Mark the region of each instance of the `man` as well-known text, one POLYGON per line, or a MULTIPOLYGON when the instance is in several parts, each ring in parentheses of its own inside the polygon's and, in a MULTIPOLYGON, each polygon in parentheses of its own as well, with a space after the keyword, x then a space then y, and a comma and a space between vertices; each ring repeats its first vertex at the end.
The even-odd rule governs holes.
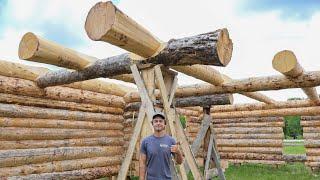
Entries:
POLYGON ((183 157, 181 152, 175 140, 165 132, 166 122, 165 116, 161 113, 154 113, 152 121, 152 125, 154 129, 154 134, 147 137, 142 140, 140 151, 139 172, 140 180, 145 180, 145 176, 147 180, 170 180, 171 178, 170 166, 171 160, 171 155, 173 155, 175 159, 176 163, 181 164, 183 161, 183 157))

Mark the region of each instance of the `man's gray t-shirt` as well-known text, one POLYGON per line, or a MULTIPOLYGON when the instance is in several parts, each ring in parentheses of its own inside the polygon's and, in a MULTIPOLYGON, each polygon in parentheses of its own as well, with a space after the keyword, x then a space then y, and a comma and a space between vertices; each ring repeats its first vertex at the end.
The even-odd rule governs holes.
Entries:
POLYGON ((147 180, 156 180, 171 179, 170 165, 171 161, 171 145, 175 145, 176 141, 170 136, 166 135, 162 137, 157 137, 153 135, 152 135, 143 139, 142 143, 141 144, 140 152, 146 155, 147 159, 146 161, 147 171, 147 180))

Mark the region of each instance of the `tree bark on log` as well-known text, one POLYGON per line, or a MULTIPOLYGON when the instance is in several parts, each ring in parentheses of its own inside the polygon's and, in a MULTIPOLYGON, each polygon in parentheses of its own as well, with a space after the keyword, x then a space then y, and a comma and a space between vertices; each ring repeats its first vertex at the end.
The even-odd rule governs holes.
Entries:
POLYGON ((110 107, 116 107, 123 108, 125 103, 122 97, 118 96, 105 94, 82 90, 65 87, 50 87, 43 89, 39 88, 34 82, 27 80, 15 78, 0 76, 0 92, 5 93, 28 96, 44 98, 58 100, 75 102, 82 103, 86 103, 105 106, 110 107))
POLYGON ((217 143, 218 147, 222 147, 226 146, 229 147, 282 147, 283 141, 282 139, 278 140, 268 139, 237 139, 229 140, 221 139, 217 139, 217 143))
POLYGON ((273 154, 282 155, 282 147, 218 147, 218 151, 221 152, 238 153, 250 153, 273 154))
POLYGON ((19 176, 33 174, 48 173, 59 172, 77 170, 88 168, 100 167, 107 166, 112 166, 119 165, 121 162, 121 156, 115 156, 111 157, 98 157, 82 159, 71 160, 59 161, 55 161, 46 163, 36 164, 24 165, 16 167, 12 167, 0 168, 0 174, 4 176, 19 176))
POLYGON ((228 119, 230 118, 222 119, 215 119, 213 120, 213 124, 220 124, 237 123, 242 123, 257 122, 255 123, 262 122, 283 122, 284 120, 284 118, 282 117, 249 117, 245 118, 238 118, 228 119))
POLYGON ((216 134, 250 134, 255 133, 253 134, 258 134, 275 133, 282 133, 283 131, 282 127, 266 127, 252 128, 234 127, 228 127, 224 128, 214 128, 216 134))
POLYGON ((212 118, 215 119, 234 118, 254 117, 259 117, 278 116, 296 116, 294 115, 306 116, 319 115, 320 113, 320 106, 316 106, 314 107, 308 107, 294 108, 274 109, 263 110, 249 111, 243 111, 225 112, 211 113, 212 118))
POLYGON ((60 110, 57 109, 43 108, 24 106, 8 104, 4 104, 0 103, 0 117, 22 118, 27 118, 48 119, 59 119, 64 120, 85 121, 107 122, 120 122, 124 121, 122 115, 117 115, 98 113, 93 113, 77 111, 60 110))
POLYGON ((0 140, 57 140, 66 139, 83 138, 104 137, 121 137, 125 134, 120 130, 97 130, 75 129, 67 129, 45 128, 26 128, 8 127, 2 128, 4 127, 0 127, 1 134, 0 135, 0 140))
POLYGON ((123 123, 103 122, 73 121, 66 120, 46 119, 24 118, 16 118, 4 117, 0 117, 0 127, 14 127, 35 128, 49 128, 70 129, 82 129, 103 130, 122 130, 124 126, 123 127, 123 123))
POLYGON ((15 149, 31 149, 40 148, 61 147, 65 147, 86 146, 120 146, 124 144, 123 138, 115 137, 100 137, 96 138, 88 138, 74 139, 54 140, 32 140, 12 141, 0 141, 0 150, 15 149))
MULTIPOLYGON (((288 77, 292 79, 293 80, 295 78, 304 74, 304 69, 302 68, 293 52, 288 50, 284 50, 277 53, 274 57, 272 62, 273 66, 274 69, 288 77)), ((311 88, 302 88, 302 89, 309 98, 311 100, 316 104, 320 104, 320 101, 319 96, 315 88, 313 87, 311 88)))
POLYGON ((282 139, 284 138, 284 134, 282 133, 274 133, 270 134, 216 134, 216 138, 219 139, 282 139))
POLYGON ((225 105, 215 106, 211 107, 211 111, 214 112, 221 112, 240 111, 247 111, 262 110, 282 108, 293 108, 308 107, 317 105, 313 102, 309 100, 291 100, 289 101, 277 101, 277 103, 273 104, 257 103, 239 104, 229 105, 225 105))
POLYGON ((0 151, 0 168, 5 167, 21 166, 21 165, 41 163, 47 162, 67 160, 77 159, 81 159, 95 157, 100 157, 120 155, 124 152, 123 146, 107 146, 103 147, 97 146, 91 147, 68 147, 50 148, 28 149, 4 150, 0 151))
POLYGON ((222 159, 238 159, 255 160, 267 160, 276 161, 280 161, 284 160, 282 155, 272 154, 253 153, 238 153, 234 152, 230 153, 221 152, 219 153, 222 159))
POLYGON ((229 127, 284 127, 284 122, 262 122, 254 123, 256 122, 252 122, 248 123, 232 123, 220 124, 216 124, 212 125, 216 128, 229 127))
POLYGON ((173 39, 169 41, 164 49, 159 52, 156 56, 150 57, 145 60, 138 59, 138 60, 133 59, 129 54, 124 54, 96 61, 91 65, 79 71, 70 71, 62 70, 48 73, 45 75, 37 79, 37 84, 41 87, 53 86, 75 82, 102 77, 109 77, 118 75, 131 73, 130 65, 134 63, 137 64, 139 69, 147 68, 148 67, 159 64, 163 64, 167 66, 174 65, 184 65, 201 64, 221 66, 227 65, 230 60, 222 59, 225 57, 219 57, 219 51, 225 51, 232 52, 228 49, 219 50, 216 48, 218 43, 225 43, 218 40, 221 34, 227 33, 227 29, 217 30, 217 31, 180 39, 173 39))
POLYGON ((98 167, 94 168, 90 168, 78 170, 61 172, 47 173, 37 174, 33 174, 26 176, 13 176, 8 178, 8 180, 28 180, 49 179, 61 179, 76 180, 80 179, 87 180, 96 179, 109 176, 116 175, 120 169, 120 165, 116 165, 114 166, 98 167))
POLYGON ((117 114, 123 114, 123 108, 109 107, 98 105, 82 103, 71 102, 67 101, 61 101, 49 99, 45 99, 33 97, 17 95, 0 93, 0 102, 2 103, 15 104, 21 105, 48 108, 63 109, 70 110, 90 112, 104 113, 117 114))

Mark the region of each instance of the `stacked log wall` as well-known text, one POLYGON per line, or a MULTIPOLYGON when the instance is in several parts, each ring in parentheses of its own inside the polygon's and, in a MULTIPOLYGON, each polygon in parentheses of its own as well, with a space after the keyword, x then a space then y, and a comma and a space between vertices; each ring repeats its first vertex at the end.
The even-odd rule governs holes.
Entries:
POLYGON ((68 179, 77 178, 92 179, 109 176, 116 175, 120 168, 124 152, 123 112, 124 104, 123 97, 109 94, 105 94, 59 86, 42 89, 37 87, 33 81, 5 76, 0 76, 0 177, 9 177, 13 179, 68 179))
POLYGON ((276 164, 282 164, 286 162, 283 159, 282 153, 282 149, 284 136, 283 130, 284 124, 284 119, 281 117, 262 117, 260 118, 248 118, 226 119, 213 119, 213 124, 216 138, 217 146, 221 159, 233 163, 247 163, 276 164))
POLYGON ((301 125, 303 129, 303 136, 305 145, 306 153, 306 160, 305 165, 309 166, 311 169, 315 170, 319 170, 320 168, 320 116, 302 116, 301 119, 301 125))

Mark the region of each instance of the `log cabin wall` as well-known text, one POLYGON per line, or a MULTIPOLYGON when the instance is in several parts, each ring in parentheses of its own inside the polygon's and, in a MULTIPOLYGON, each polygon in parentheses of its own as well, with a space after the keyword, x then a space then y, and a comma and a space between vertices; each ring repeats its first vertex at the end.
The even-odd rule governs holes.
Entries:
POLYGON ((320 116, 302 116, 301 119, 301 125, 303 129, 303 136, 305 144, 306 152, 307 159, 306 160, 305 165, 309 166, 311 169, 315 170, 319 170, 320 168, 320 116))
POLYGON ((38 88, 34 82, 29 80, 3 76, 0 76, 0 177, 9 177, 12 179, 33 179, 82 178, 93 179, 101 177, 116 175, 119 170, 124 152, 123 114, 124 102, 123 97, 110 94, 106 94, 60 86, 50 87, 43 89, 38 88))

